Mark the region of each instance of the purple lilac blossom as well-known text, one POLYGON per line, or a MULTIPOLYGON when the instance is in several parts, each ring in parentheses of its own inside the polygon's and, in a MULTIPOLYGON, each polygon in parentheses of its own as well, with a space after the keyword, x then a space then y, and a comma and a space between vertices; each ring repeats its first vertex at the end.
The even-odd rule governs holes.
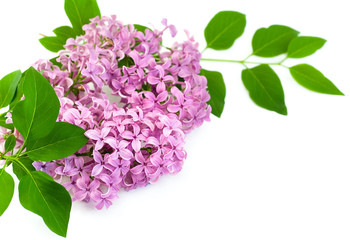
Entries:
POLYGON ((133 25, 124 25, 113 16, 91 19, 91 23, 84 26, 85 35, 69 39, 56 60, 63 65, 59 67, 46 60, 40 60, 34 65, 50 82, 58 95, 61 105, 58 120, 72 123, 86 130, 85 134, 89 139, 88 143, 72 156, 52 162, 34 164, 37 170, 42 170, 48 173, 57 181, 63 184, 72 195, 73 200, 89 202, 93 200, 97 209, 108 208, 117 197, 117 193, 122 189, 129 190, 156 182, 162 175, 179 173, 187 154, 184 149, 185 135, 209 120, 211 109, 207 103, 210 98, 207 89, 207 82, 204 76, 199 75, 201 55, 198 50, 198 45, 187 32, 188 40, 182 43, 176 43, 170 48, 161 47, 162 35, 168 28, 173 38, 176 34, 176 28, 164 19, 161 23, 166 27, 161 31, 147 29, 143 32, 136 30, 133 25), (104 91, 105 87, 110 88, 112 95, 118 97, 118 102, 110 101, 104 91))

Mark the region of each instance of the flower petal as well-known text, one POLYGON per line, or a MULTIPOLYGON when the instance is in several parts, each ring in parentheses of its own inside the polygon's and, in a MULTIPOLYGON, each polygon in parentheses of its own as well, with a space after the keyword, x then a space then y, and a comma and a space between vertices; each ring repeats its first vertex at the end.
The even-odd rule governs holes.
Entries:
POLYGON ((94 150, 93 153, 93 157, 95 161, 95 162, 100 163, 104 162, 103 161, 103 158, 99 151, 94 150))
POLYGON ((173 105, 168 105, 167 110, 172 113, 175 113, 181 110, 181 108, 177 105, 175 105, 171 104, 173 105))
POLYGON ((132 142, 132 148, 136 151, 134 152, 139 152, 141 148, 141 141, 137 139, 134 139, 132 142))
POLYGON ((104 167, 100 164, 97 164, 97 166, 96 164, 92 170, 91 176, 95 176, 94 177, 101 173, 104 167))
POLYGON ((142 165, 138 165, 136 166, 131 169, 130 168, 131 173, 137 175, 141 173, 143 171, 144 167, 142 165))
POLYGON ((117 148, 118 150, 118 146, 117 141, 115 138, 111 137, 108 137, 104 139, 104 142, 111 146, 112 148, 116 150, 117 148))
POLYGON ((93 140, 100 140, 100 132, 96 130, 88 130, 85 132, 85 136, 93 140))
POLYGON ((130 150, 126 149, 121 149, 119 153, 122 158, 126 160, 130 160, 133 156, 132 152, 130 150))
POLYGON ((150 144, 157 147, 161 144, 160 143, 158 139, 152 136, 150 137, 148 137, 146 141, 147 144, 150 144))
POLYGON ((159 78, 151 75, 150 74, 147 78, 148 83, 152 84, 153 85, 157 84, 158 82, 159 84, 159 78))
POLYGON ((122 137, 122 138, 130 140, 134 139, 134 134, 130 131, 125 131, 119 135, 122 137))

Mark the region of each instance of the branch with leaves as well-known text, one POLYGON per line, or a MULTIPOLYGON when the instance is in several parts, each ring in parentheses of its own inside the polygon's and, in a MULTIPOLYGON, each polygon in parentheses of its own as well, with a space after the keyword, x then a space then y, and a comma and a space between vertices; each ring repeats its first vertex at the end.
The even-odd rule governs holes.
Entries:
POLYGON ((3 92, 0 96, 1 107, 5 107, 9 106, 9 110, 6 114, 12 114, 13 123, 5 122, 0 123, 1 126, 8 129, 6 136, 5 149, 0 156, 5 161, 4 165, 0 171, 0 215, 3 214, 11 202, 15 187, 13 178, 4 169, 12 164, 13 171, 20 182, 18 188, 20 201, 23 207, 42 217, 46 225, 54 232, 62 236, 66 236, 72 201, 70 196, 66 189, 61 185, 55 182, 53 178, 44 172, 36 171, 32 164, 35 161, 50 161, 70 156, 86 144, 87 140, 84 134, 85 131, 79 127, 69 123, 63 122, 56 122, 58 116, 60 105, 59 101, 53 88, 47 80, 41 74, 31 67, 23 75, 19 70, 9 74, 0 80, 0 88, 3 92))
MULTIPOLYGON (((289 27, 280 25, 271 25, 270 27, 258 29, 255 33, 252 40, 252 53, 242 60, 220 59, 202 58, 201 61, 213 61, 240 64, 244 66, 241 77, 244 85, 248 91, 251 99, 259 106, 268 110, 274 111, 283 115, 287 115, 287 108, 285 103, 283 87, 280 79, 271 66, 281 66, 289 70, 293 78, 302 86, 312 91, 320 93, 338 95, 344 94, 327 78, 318 70, 312 66, 307 64, 300 64, 290 67, 286 66, 285 63, 288 59, 298 59, 306 57, 314 53, 318 50, 325 44, 326 40, 318 37, 304 36, 299 36, 299 32, 289 27), (286 56, 280 61, 275 63, 249 61, 249 58, 253 56, 264 58, 276 57, 283 54, 286 56), (258 65, 252 68, 247 67, 250 64, 258 65)), ((225 11, 217 13, 208 24, 204 32, 207 45, 205 49, 210 48, 216 50, 225 50, 230 48, 234 44, 235 40, 243 34, 246 23, 245 15, 241 13, 232 11, 225 11)), ((225 84, 222 75, 218 72, 206 70, 202 69, 202 74, 208 79, 208 89, 212 98, 209 102, 213 109, 212 113, 220 118, 225 102, 225 84)))

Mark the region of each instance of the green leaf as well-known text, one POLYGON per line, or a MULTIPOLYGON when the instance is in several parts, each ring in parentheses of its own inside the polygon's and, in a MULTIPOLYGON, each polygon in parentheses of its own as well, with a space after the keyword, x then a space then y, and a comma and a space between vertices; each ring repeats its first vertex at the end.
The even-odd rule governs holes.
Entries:
POLYGON ((248 68, 242 71, 242 80, 244 85, 249 92, 251 99, 259 106, 269 110, 274 111, 280 114, 287 115, 287 110, 284 99, 284 92, 279 78, 273 70, 268 65, 264 64, 253 68, 249 69, 248 68))
POLYGON ((16 144, 16 137, 14 135, 10 135, 6 140, 5 145, 5 150, 4 154, 5 154, 13 150, 16 144))
POLYGON ((42 217, 45 223, 51 231, 61 236, 66 237, 72 202, 69 194, 63 186, 57 183, 46 173, 39 171, 35 171, 24 176, 20 181, 18 188, 20 202, 24 208, 42 217))
POLYGON ((3 214, 8 207, 12 199, 14 193, 14 189, 15 185, 14 181, 11 175, 7 173, 4 169, 1 169, 0 172, 0 216, 3 214))
POLYGON ((146 28, 147 29, 151 31, 153 31, 151 29, 145 26, 137 24, 133 24, 135 29, 141 32, 145 33, 146 28))
POLYGON ((78 36, 84 34, 84 32, 82 28, 85 24, 89 23, 91 18, 93 18, 97 16, 101 17, 101 14, 96 0, 65 0, 64 8, 67 15, 73 27, 76 36, 78 36))
POLYGON ((28 174, 27 171, 34 172, 32 171, 36 171, 36 170, 32 164, 33 164, 33 161, 27 157, 21 157, 18 161, 22 162, 21 163, 21 165, 19 164, 15 161, 12 163, 13 171, 13 172, 17 177, 20 180, 25 176, 28 174), (26 170, 22 167, 24 166, 27 170, 26 170))
POLYGON ((62 26, 53 30, 53 31, 57 37, 58 38, 65 42, 63 43, 65 44, 67 39, 71 38, 75 38, 75 33, 72 27, 66 26, 62 26))
POLYGON ((14 128, 13 124, 7 124, 6 122, 6 118, 5 116, 1 116, 0 119, 0 126, 11 130, 14 130, 14 128))
POLYGON ((20 101, 14 108, 12 116, 14 125, 24 138, 32 137, 34 139, 43 137, 50 133, 54 126, 59 113, 60 104, 55 92, 48 80, 39 73, 32 67, 27 72, 24 80, 23 81, 23 91, 25 96, 25 100, 20 101))
POLYGON ((52 64, 59 67, 60 68, 62 68, 63 65, 61 64, 63 63, 57 62, 57 58, 59 57, 53 57, 55 58, 51 58, 50 61, 51 63, 52 61, 52 64))
POLYGON ((212 112, 215 116, 220 117, 223 111, 225 103, 226 89, 224 80, 222 74, 219 72, 206 70, 202 68, 200 74, 206 77, 207 81, 208 90, 210 95, 210 99, 208 103, 212 108, 212 112))
POLYGON ((133 59, 130 57, 125 55, 124 58, 118 61, 118 67, 121 68, 124 66, 129 67, 135 64, 133 59))
POLYGON ((18 84, 15 95, 12 100, 10 104, 10 110, 13 110, 14 108, 21 99, 23 96, 23 81, 25 77, 26 71, 22 74, 22 76, 18 84))
POLYGON ((75 38, 76 36, 72 28, 68 26, 62 26, 53 30, 53 32, 57 35, 55 36, 47 36, 40 39, 39 40, 42 45, 47 49, 50 51, 54 52, 58 52, 60 50, 64 49, 64 45, 66 44, 67 39, 71 38, 75 38))
POLYGON ((280 25, 272 25, 267 28, 261 28, 256 31, 254 35, 252 40, 253 54, 254 55, 262 57, 274 57, 287 52, 290 41, 297 36, 299 32, 289 27, 280 25))
POLYGON ((26 154, 33 160, 48 161, 55 160, 67 157, 73 154, 86 144, 88 140, 84 134, 85 130, 77 126, 64 122, 57 122, 52 131, 45 137, 40 139, 32 140, 28 140, 28 142, 26 154))
POLYGON ((0 109, 9 105, 15 94, 17 87, 19 80, 20 82, 21 76, 21 72, 22 71, 18 70, 7 75, 0 80, 0 109))
POLYGON ((292 58, 302 58, 310 55, 314 53, 323 46, 326 42, 326 40, 321 38, 316 37, 312 37, 300 36, 291 40, 288 47, 287 57, 292 58))
POLYGON ((54 52, 58 52, 60 50, 64 49, 63 45, 64 46, 66 42, 66 41, 55 36, 47 36, 49 37, 44 37, 40 39, 39 40, 42 45, 47 49, 50 51, 54 52))
POLYGON ((61 26, 52 31, 57 35, 50 37, 46 37, 39 39, 40 42, 44 47, 53 52, 57 52, 65 47, 63 47, 66 43, 67 39, 71 38, 75 38, 77 36, 85 34, 83 30, 83 25, 88 24, 91 18, 93 18, 97 16, 101 17, 100 11, 96 0, 65 0, 64 8, 67 15, 73 27, 65 26, 61 26))
POLYGON ((301 85, 306 88, 313 91, 326 94, 339 95, 344 95, 334 84, 319 71, 313 67, 307 64, 300 64, 295 66, 294 66, 289 69, 291 74, 296 81, 301 85))
POLYGON ((230 11, 221 11, 216 14, 210 21, 206 27, 204 33, 207 44, 207 48, 211 48, 217 50, 222 50, 230 48, 233 45, 234 41, 242 35, 244 31, 246 23, 246 19, 244 14, 238 12, 230 11))

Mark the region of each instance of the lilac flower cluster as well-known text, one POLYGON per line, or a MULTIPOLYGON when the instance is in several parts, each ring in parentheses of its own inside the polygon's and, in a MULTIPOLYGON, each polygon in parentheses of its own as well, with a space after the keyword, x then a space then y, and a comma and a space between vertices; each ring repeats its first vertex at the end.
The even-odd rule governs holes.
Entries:
POLYGON ((165 28, 161 31, 142 30, 135 29, 134 25, 124 25, 113 16, 92 19, 90 24, 84 26, 85 35, 67 41, 64 49, 59 52, 56 65, 46 60, 39 60, 34 66, 51 82, 60 100, 61 106, 58 120, 69 122, 85 129, 89 142, 75 154, 67 158, 45 163, 36 162, 35 167, 48 173, 65 186, 71 193, 74 200, 89 202, 91 200, 96 203, 96 208, 109 207, 120 189, 130 190, 157 181, 160 176, 167 174, 176 174, 181 170, 186 154, 184 147, 185 134, 202 124, 204 120, 209 120, 211 109, 207 103, 210 97, 207 90, 207 82, 204 76, 199 75, 201 67, 199 63, 201 55, 197 49, 197 45, 190 36, 184 43, 176 43, 170 48, 162 47, 162 35, 168 29, 173 37, 177 34, 174 25, 168 25, 166 20, 161 21, 165 28))

